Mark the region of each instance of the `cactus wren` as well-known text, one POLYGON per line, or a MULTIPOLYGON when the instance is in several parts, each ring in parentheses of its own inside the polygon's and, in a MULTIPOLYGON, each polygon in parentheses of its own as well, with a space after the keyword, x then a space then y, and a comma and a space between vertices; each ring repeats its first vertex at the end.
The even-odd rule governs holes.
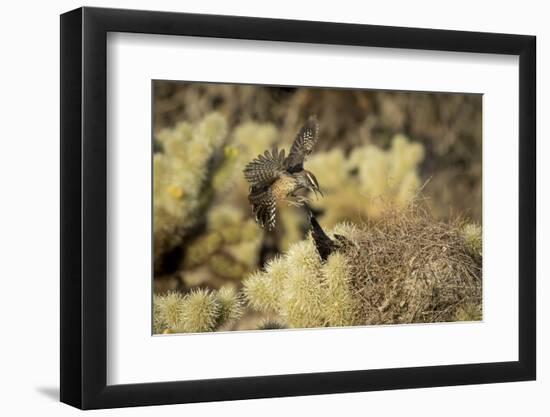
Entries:
POLYGON ((285 202, 293 205, 300 206, 307 203, 307 198, 296 194, 299 190, 307 190, 322 194, 317 180, 313 174, 303 168, 304 159, 312 152, 318 136, 318 124, 315 117, 310 117, 304 125, 298 132, 286 158, 284 149, 279 152, 275 147, 271 153, 267 151, 247 164, 244 170, 245 179, 251 184, 248 198, 257 222, 263 227, 271 230, 275 227, 277 206, 285 202))

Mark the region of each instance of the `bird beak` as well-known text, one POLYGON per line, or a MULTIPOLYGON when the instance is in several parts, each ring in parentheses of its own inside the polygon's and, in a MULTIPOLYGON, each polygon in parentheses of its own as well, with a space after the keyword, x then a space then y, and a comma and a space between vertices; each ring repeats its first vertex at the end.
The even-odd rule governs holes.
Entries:
POLYGON ((316 193, 319 193, 323 198, 324 196, 324 195, 320 189, 319 188, 315 188, 311 187, 310 190, 314 192, 315 195, 318 199, 318 194, 316 193))

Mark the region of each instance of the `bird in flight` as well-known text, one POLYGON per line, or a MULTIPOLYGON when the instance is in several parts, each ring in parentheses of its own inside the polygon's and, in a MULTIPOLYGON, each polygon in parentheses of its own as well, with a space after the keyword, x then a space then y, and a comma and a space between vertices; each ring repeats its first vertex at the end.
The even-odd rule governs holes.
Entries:
POLYGON ((312 173, 304 169, 303 164, 306 157, 311 154, 318 137, 319 126, 316 118, 312 115, 298 132, 287 156, 285 158, 285 151, 274 148, 271 153, 267 150, 246 165, 244 172, 245 177, 250 185, 250 189, 248 198, 257 222, 269 231, 275 228, 277 207, 284 202, 297 206, 305 205, 308 201, 307 197, 296 195, 299 190, 308 190, 322 195, 317 179, 312 173))

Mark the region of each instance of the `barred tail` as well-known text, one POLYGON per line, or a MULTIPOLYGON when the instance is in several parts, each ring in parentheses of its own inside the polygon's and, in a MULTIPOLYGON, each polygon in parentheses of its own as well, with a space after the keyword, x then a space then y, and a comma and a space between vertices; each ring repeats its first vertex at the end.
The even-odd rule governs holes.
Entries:
POLYGON ((310 218, 311 229, 311 233, 314 240, 315 246, 322 260, 326 261, 331 253, 333 252, 336 247, 335 243, 324 231, 316 219, 312 214, 310 218))
POLYGON ((338 248, 338 243, 342 242, 343 244, 343 239, 348 240, 344 237, 339 235, 335 235, 337 242, 331 239, 324 231, 321 226, 318 222, 310 206, 307 203, 303 205, 304 209, 307 213, 309 218, 311 229, 311 234, 317 251, 323 262, 327 260, 329 256, 334 250, 338 248))

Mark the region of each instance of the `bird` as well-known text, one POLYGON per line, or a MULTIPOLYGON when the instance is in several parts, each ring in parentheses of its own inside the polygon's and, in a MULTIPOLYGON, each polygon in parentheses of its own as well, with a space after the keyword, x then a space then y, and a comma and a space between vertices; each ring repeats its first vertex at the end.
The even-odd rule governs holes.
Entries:
POLYGON ((327 260, 331 253, 341 250, 345 250, 355 246, 355 244, 348 238, 342 235, 334 233, 333 235, 334 239, 331 239, 325 232, 315 217, 313 212, 306 203, 305 206, 308 214, 311 234, 315 247, 319 256, 323 262, 327 260))
POLYGON ((248 199, 257 223, 264 229, 273 230, 276 225, 276 214, 279 206, 284 203, 296 206, 304 206, 309 200, 305 197, 296 194, 301 190, 308 190, 323 195, 316 177, 312 172, 305 170, 303 165, 305 160, 312 152, 319 136, 319 125, 316 116, 310 116, 297 133, 287 157, 283 148, 280 152, 276 147, 259 155, 245 166, 244 175, 250 186, 248 199))

